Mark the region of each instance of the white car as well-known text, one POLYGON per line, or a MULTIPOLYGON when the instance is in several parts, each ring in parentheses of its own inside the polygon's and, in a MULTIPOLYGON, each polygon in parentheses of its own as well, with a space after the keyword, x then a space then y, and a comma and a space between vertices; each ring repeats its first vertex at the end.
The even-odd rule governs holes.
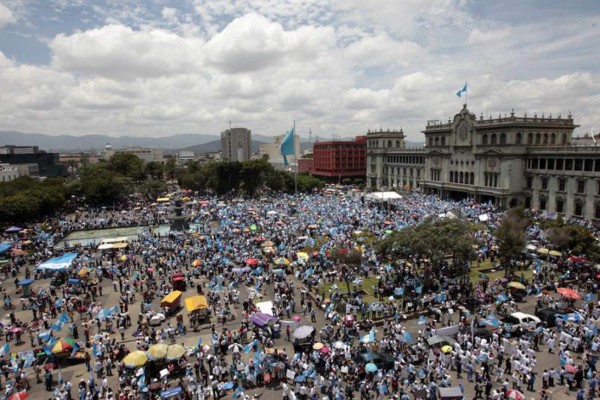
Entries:
POLYGON ((502 321, 504 324, 509 326, 509 332, 514 333, 520 328, 524 331, 530 331, 534 330, 541 325, 543 325, 542 321, 537 317, 533 315, 520 312, 514 312, 503 319, 502 321))

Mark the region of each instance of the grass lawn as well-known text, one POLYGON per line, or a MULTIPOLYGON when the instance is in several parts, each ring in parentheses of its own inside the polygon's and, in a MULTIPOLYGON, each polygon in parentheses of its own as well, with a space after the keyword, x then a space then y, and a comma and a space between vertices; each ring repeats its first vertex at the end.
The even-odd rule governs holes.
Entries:
MULTIPOLYGON (((373 296, 373 291, 372 287, 378 285, 379 280, 375 276, 371 276, 363 279, 362 290, 367 293, 364 297, 364 301, 367 303, 375 302, 379 300, 373 296)), ((327 283, 319 287, 319 294, 323 293, 323 288, 325 291, 325 298, 329 297, 329 290, 334 284, 338 286, 339 292, 343 294, 348 293, 347 286, 345 282, 339 282, 337 283, 327 283)), ((350 289, 352 290, 359 289, 353 283, 350 283, 350 289)))
MULTIPOLYGON (((491 262, 489 259, 485 259, 477 268, 477 262, 472 262, 469 277, 472 283, 477 283, 480 279, 479 275, 481 270, 489 269, 491 266, 491 262)), ((495 272, 484 272, 489 278, 490 282, 493 282, 496 278, 500 278, 504 277, 505 271, 503 270, 498 270, 495 272)), ((527 270, 521 271, 518 270, 514 271, 515 275, 519 278, 523 276, 525 280, 532 280, 532 269, 527 270)))

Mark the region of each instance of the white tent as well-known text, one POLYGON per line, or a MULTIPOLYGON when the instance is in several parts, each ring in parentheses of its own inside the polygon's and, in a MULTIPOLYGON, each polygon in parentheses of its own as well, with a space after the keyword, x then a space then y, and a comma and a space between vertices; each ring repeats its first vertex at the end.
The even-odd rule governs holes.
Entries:
POLYGON ((365 199, 369 200, 378 201, 382 201, 397 200, 402 198, 402 196, 395 192, 373 192, 375 193, 366 194, 365 199))
POLYGON ((489 220, 489 216, 486 214, 480 214, 482 215, 478 215, 480 216, 478 217, 481 222, 485 222, 489 220))
POLYGON ((260 302, 256 303, 256 307, 261 313, 269 315, 273 315, 273 309, 272 311, 273 306, 273 302, 271 301, 267 301, 263 302, 260 302))

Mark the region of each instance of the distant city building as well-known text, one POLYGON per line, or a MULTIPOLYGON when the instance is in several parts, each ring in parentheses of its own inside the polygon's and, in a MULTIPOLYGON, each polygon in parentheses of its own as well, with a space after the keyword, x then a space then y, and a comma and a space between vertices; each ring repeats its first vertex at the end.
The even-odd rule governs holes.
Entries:
POLYGON ((366 174, 366 155, 367 141, 365 136, 358 136, 353 140, 348 140, 315 142, 313 145, 313 158, 311 174, 318 177, 343 179, 344 178, 364 178, 366 174))
MULTIPOLYGON (((17 164, 12 164, 0 163, 0 182, 6 182, 11 181, 20 177, 29 176, 31 175, 29 173, 31 165, 25 164, 15 165, 17 164)), ((33 164, 37 168, 37 164, 33 164)))
POLYGON ((229 161, 240 162, 250 160, 251 156, 251 131, 245 128, 232 128, 221 132, 221 143, 222 159, 229 161))
POLYGON ((162 163, 166 162, 164 155, 163 150, 158 148, 130 147, 119 149, 113 149, 111 145, 107 144, 101 156, 102 159, 109 160, 113 155, 118 154, 133 154, 135 155, 145 162, 157 162, 162 163))
POLYGON ((516 116, 513 111, 509 115, 487 118, 470 113, 466 106, 448 122, 428 121, 424 132, 426 143, 422 149, 406 149, 404 145, 404 134, 391 132, 368 132, 367 137, 367 186, 374 189, 391 188, 402 190, 419 189, 427 193, 434 193, 443 198, 458 199, 470 198, 478 202, 489 202, 504 207, 522 205, 529 208, 558 213, 566 217, 579 217, 600 222, 600 147, 593 145, 575 145, 571 137, 576 126, 570 114, 565 118, 548 116, 516 116))
POLYGON ((195 152, 191 151, 183 150, 176 154, 177 160, 177 164, 182 165, 184 165, 190 162, 195 161, 197 157, 196 156, 195 152))
MULTIPOLYGON (((281 143, 286 134, 282 135, 276 136, 275 135, 273 143, 265 143, 260 145, 259 154, 259 158, 260 158, 266 155, 270 163, 276 165, 280 164, 284 164, 284 160, 281 154, 281 143)), ((301 146, 300 136, 296 134, 294 136, 294 147, 295 155, 291 157, 288 157, 288 163, 295 164, 297 159, 298 161, 301 156, 300 146, 301 146)))
POLYGON ((313 166, 313 159, 311 158, 302 158, 298 160, 298 173, 307 173, 312 174, 313 166))
POLYGON ((21 146, 7 145, 5 146, 0 146, 0 163, 15 165, 19 165, 24 174, 27 169, 26 174, 30 176, 52 177, 67 176, 67 169, 65 165, 60 164, 58 153, 50 153, 40 150, 38 146, 21 146))

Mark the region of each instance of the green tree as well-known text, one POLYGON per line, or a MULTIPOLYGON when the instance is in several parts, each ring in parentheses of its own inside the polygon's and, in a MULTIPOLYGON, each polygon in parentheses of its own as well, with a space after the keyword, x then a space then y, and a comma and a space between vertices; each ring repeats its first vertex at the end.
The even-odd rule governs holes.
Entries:
POLYGON ((577 255, 586 256, 593 260, 598 260, 600 253, 600 247, 594 235, 588 228, 573 224, 567 224, 560 226, 556 226, 549 229, 549 234, 548 238, 550 243, 561 251, 570 251, 572 254, 577 255))
POLYGON ((452 257, 459 273, 466 273, 462 266, 473 258, 474 254, 473 248, 474 240, 472 236, 473 226, 464 220, 447 218, 443 219, 431 217, 416 226, 408 227, 393 233, 387 238, 376 243, 377 250, 385 256, 398 257, 404 257, 417 256, 429 258, 432 266, 436 269, 447 256, 452 257))
POLYGON ((117 153, 112 156, 108 162, 109 169, 114 172, 130 178, 137 182, 138 182, 144 179, 144 162, 134 154, 124 153, 117 153))
POLYGON ((508 210, 505 214, 497 229, 495 231, 495 235, 497 239, 500 257, 504 260, 505 270, 507 276, 512 269, 512 260, 516 260, 521 256, 523 248, 526 246, 526 234, 527 228, 531 223, 531 219, 525 215, 523 208, 519 207, 508 210))
POLYGON ((138 185, 138 190, 146 199, 150 200, 155 199, 163 194, 167 191, 167 187, 166 183, 162 180, 147 180, 138 185))
POLYGON ((144 165, 144 174, 146 178, 146 179, 157 180, 162 180, 163 178, 164 172, 164 168, 162 163, 154 161, 150 162, 149 162, 144 165))

